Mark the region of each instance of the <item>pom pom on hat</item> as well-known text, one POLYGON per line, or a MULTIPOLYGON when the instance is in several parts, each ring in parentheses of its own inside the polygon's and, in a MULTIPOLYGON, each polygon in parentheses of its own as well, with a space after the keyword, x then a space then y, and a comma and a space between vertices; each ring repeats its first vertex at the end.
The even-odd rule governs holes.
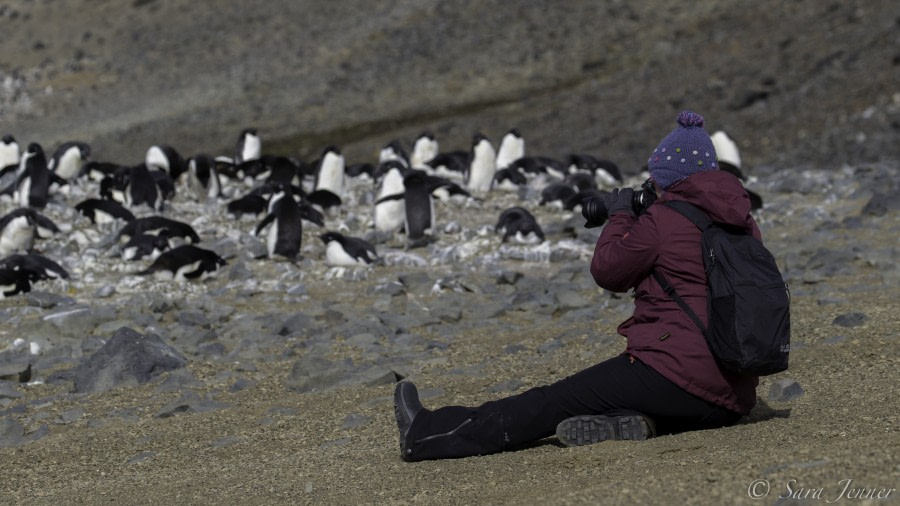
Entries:
POLYGON ((692 111, 684 110, 678 114, 676 120, 678 127, 673 130, 664 138, 648 160, 648 166, 651 176, 658 186, 664 190, 696 173, 711 170, 717 170, 717 160, 715 148, 710 137, 703 128, 704 122, 703 116, 692 111))

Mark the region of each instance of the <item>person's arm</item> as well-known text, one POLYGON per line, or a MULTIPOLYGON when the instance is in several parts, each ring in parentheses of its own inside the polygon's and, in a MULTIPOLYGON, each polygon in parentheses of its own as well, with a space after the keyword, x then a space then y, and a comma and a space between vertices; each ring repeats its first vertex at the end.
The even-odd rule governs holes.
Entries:
POLYGON ((619 213, 612 216, 598 239, 591 263, 590 271, 596 283, 603 288, 616 292, 624 292, 636 285, 649 274, 658 254, 659 236, 655 221, 652 217, 646 215, 640 220, 626 213, 619 213))

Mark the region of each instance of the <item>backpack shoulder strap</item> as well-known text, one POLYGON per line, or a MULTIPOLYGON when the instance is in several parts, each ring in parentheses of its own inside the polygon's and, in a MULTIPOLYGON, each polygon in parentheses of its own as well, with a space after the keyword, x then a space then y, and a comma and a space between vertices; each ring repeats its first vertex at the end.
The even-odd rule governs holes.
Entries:
POLYGON ((663 204, 675 210, 687 218, 698 227, 701 231, 706 229, 713 223, 710 219, 707 214, 689 202, 683 201, 667 201, 663 204))
POLYGON ((677 293, 665 277, 660 272, 654 269, 651 272, 653 276, 666 294, 670 296, 678 305, 691 319, 703 334, 705 335, 707 330, 698 316, 682 298, 677 293))

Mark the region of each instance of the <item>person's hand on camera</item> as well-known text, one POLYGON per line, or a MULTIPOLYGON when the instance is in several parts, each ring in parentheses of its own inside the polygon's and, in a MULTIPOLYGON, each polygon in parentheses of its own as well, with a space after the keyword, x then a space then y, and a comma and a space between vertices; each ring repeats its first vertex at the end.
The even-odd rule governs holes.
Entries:
POLYGON ((632 188, 615 188, 607 195, 603 197, 609 216, 612 216, 619 213, 626 213, 631 216, 635 216, 632 203, 634 192, 632 188))

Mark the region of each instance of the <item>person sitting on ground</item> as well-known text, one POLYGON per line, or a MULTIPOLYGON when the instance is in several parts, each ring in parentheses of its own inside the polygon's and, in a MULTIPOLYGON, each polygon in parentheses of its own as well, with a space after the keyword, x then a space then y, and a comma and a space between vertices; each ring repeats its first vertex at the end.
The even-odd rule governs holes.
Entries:
POLYGON ((619 326, 617 331, 628 340, 624 352, 556 382, 475 407, 447 406, 432 410, 422 407, 415 385, 407 379, 396 384, 394 401, 402 459, 412 461, 490 454, 514 448, 555 434, 567 446, 596 443, 605 440, 641 440, 658 435, 733 425, 755 405, 758 377, 724 371, 714 359, 699 328, 650 274, 654 269, 663 275, 703 322, 708 321, 706 280, 698 227, 677 211, 660 203, 667 201, 687 201, 707 213, 712 220, 741 228, 760 239, 760 232, 750 213, 750 199, 737 177, 717 167, 716 152, 699 114, 683 110, 677 117, 678 126, 664 138, 648 160, 649 173, 659 198, 638 217, 632 203, 633 189, 614 189, 603 201, 610 218, 597 241, 589 271, 600 288, 622 293, 634 287, 635 303, 634 315, 619 326))

